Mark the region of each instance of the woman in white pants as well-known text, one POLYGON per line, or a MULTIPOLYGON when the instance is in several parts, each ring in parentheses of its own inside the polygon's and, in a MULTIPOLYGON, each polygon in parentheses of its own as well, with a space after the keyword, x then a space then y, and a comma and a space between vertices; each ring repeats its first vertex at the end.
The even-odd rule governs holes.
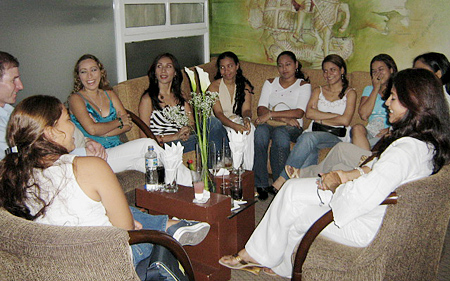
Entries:
POLYGON ((377 158, 360 168, 345 172, 340 170, 324 174, 321 179, 309 178, 288 180, 274 200, 260 223, 243 249, 237 255, 221 257, 219 263, 230 268, 241 269, 249 266, 270 267, 274 272, 282 276, 289 277, 292 272, 291 257, 295 246, 314 222, 329 210, 333 210, 334 223, 325 228, 321 234, 339 243, 357 247, 364 247, 371 243, 382 223, 386 207, 378 205, 400 185, 438 172, 442 166, 450 162, 449 109, 444 97, 441 84, 435 76, 428 71, 416 69, 408 69, 398 73, 393 79, 391 95, 386 102, 389 112, 389 120, 394 129, 384 140, 377 158))

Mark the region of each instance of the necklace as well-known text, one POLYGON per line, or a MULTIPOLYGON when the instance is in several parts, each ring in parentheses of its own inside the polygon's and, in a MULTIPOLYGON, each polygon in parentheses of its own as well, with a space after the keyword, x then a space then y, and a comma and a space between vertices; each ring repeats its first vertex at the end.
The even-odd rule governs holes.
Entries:
MULTIPOLYGON (((91 98, 88 99, 98 108, 98 109, 100 113, 101 116, 102 114, 102 109, 103 103, 103 99, 100 97, 100 106, 91 98)), ((98 97, 99 96, 100 96, 101 93, 100 91, 100 94, 98 89, 96 93, 98 97)))

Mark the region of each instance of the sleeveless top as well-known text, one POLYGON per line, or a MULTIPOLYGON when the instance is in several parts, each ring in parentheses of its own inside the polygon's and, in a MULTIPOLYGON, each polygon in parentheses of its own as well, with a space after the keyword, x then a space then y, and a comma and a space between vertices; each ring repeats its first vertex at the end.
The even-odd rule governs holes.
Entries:
MULTIPOLYGON (((80 130, 85 136, 94 140, 101 144, 106 148, 114 147, 122 144, 122 142, 119 135, 106 137, 102 136, 97 136, 91 135, 83 128, 81 124, 72 113, 71 115, 71 119, 73 122, 80 130)), ((108 98, 109 102, 109 109, 110 111, 108 116, 104 117, 103 118, 99 112, 97 112, 85 97, 79 93, 75 93, 82 97, 85 102, 87 111, 93 118, 97 123, 106 123, 117 119, 117 113, 109 96, 106 90, 104 92, 108 98)))
POLYGON ((224 115, 228 118, 233 117, 234 113, 233 114, 233 109, 235 102, 236 89, 236 85, 235 85, 233 94, 232 96, 222 78, 219 85, 219 98, 224 115))
MULTIPOLYGON (((323 94, 321 85, 320 87, 320 92, 318 101, 317 105, 317 109, 323 112, 334 113, 336 114, 343 115, 345 111, 347 103, 347 92, 353 88, 348 88, 343 98, 333 101, 332 102, 327 100, 323 94)), ((349 142, 350 140, 350 127, 346 127, 347 131, 347 133, 345 137, 339 138, 344 142, 349 142)), ((306 131, 311 133, 312 129, 313 122, 311 122, 307 130, 306 131)), ((336 127, 343 127, 341 126, 333 126, 336 127)))
MULTIPOLYGON (((150 119, 150 127, 151 131, 156 135, 176 134, 178 131, 181 127, 176 124, 173 122, 167 119, 162 110, 159 110, 153 109, 150 119)), ((184 106, 180 106, 182 114, 186 114, 184 106)))
MULTIPOLYGON (((68 226, 113 226, 106 214, 106 210, 101 202, 97 202, 86 195, 77 182, 73 170, 73 163, 75 155, 66 154, 61 156, 54 164, 45 170, 35 169, 34 174, 35 181, 39 184, 41 191, 40 197, 48 204, 50 202, 44 215, 39 217, 35 221, 40 223, 53 225, 68 226)), ((41 209, 42 204, 33 200, 31 194, 35 191, 33 187, 28 192, 28 199, 26 204, 30 209, 32 214, 36 214, 41 209)))

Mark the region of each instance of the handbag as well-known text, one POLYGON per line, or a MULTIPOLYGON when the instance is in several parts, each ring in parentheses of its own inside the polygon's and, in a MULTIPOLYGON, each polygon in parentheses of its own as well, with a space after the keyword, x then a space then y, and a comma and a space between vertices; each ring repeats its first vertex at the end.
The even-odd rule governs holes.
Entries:
POLYGON ((147 258, 138 263, 136 267, 136 271, 139 277, 143 281, 189 281, 188 277, 181 266, 178 261, 172 253, 166 248, 160 245, 154 244, 151 255, 147 258))
POLYGON ((339 137, 345 137, 347 132, 347 130, 344 126, 340 127, 335 127, 322 124, 315 122, 313 122, 312 131, 322 131, 330 133, 339 137))

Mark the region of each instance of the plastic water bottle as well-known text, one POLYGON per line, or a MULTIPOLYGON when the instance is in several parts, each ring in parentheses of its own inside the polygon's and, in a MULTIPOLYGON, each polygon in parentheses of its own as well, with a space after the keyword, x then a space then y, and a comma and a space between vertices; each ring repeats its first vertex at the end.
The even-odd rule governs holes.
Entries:
POLYGON ((145 165, 146 171, 145 175, 146 181, 146 185, 145 187, 147 191, 155 191, 159 190, 158 177, 158 170, 157 172, 158 165, 158 161, 157 154, 154 150, 154 146, 148 146, 148 150, 146 154, 145 155, 145 165))

